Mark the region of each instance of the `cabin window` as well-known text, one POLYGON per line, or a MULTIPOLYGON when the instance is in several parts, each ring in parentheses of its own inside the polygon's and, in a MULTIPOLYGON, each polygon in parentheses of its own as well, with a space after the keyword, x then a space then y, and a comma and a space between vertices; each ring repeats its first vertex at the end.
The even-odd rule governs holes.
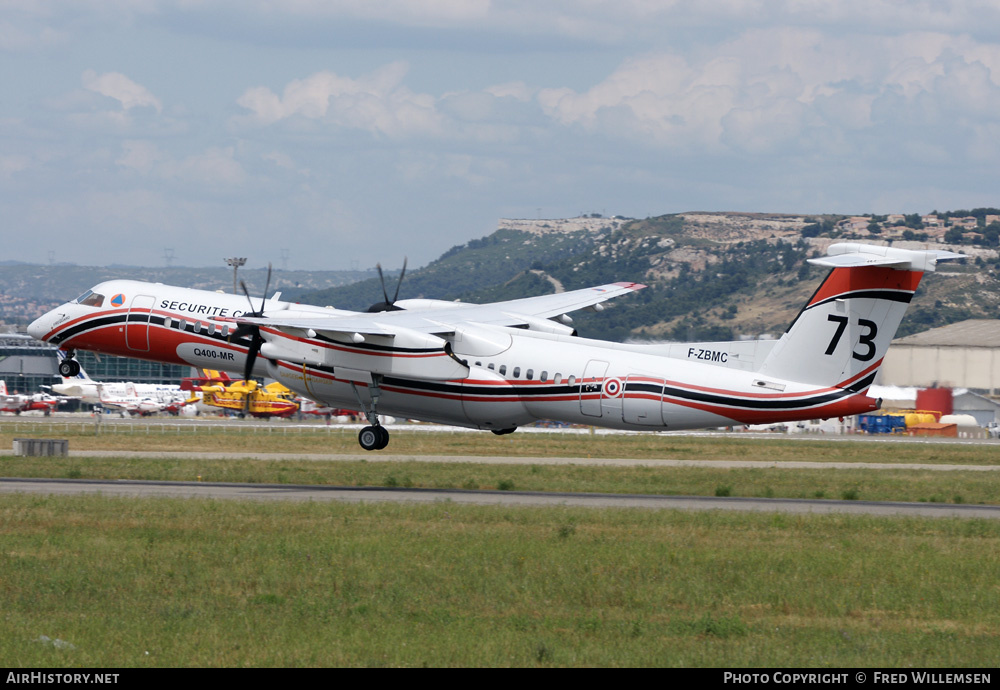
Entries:
POLYGON ((478 362, 475 362, 475 366, 478 367, 482 367, 482 363, 480 361, 476 361, 478 362))
POLYGON ((520 376, 520 371, 521 373, 520 367, 515 366, 513 370, 513 377, 515 378, 519 378, 520 376))
POLYGON ((491 362, 491 363, 488 364, 487 368, 492 371, 493 370, 495 370, 495 364, 491 362))
POLYGON ((222 337, 228 337, 229 333, 229 328, 228 324, 224 324, 221 328, 221 333, 222 337))
POLYGON ((172 327, 172 321, 171 317, 164 317, 164 325, 167 329, 172 327))
POLYGON ((507 369, 506 365, 501 365, 499 368, 499 373, 501 376, 505 376, 506 374, 507 369))
POLYGON ((556 373, 554 377, 554 383, 559 385, 562 381, 562 377, 561 373, 556 373))
POLYGON ((533 371, 532 369, 528 369, 526 372, 526 379, 531 380, 532 380, 534 376, 533 371))
POLYGON ((542 382, 546 382, 548 378, 548 372, 546 371, 542 371, 540 375, 540 381, 542 382))
POLYGON ((568 378, 568 384, 571 386, 575 385, 575 376, 571 374, 568 378))

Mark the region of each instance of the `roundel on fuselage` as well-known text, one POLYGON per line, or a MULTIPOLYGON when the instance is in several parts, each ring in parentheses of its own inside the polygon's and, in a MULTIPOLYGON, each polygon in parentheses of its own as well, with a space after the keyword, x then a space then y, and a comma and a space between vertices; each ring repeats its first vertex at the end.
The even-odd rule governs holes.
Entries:
POLYGON ((618 397, 622 393, 623 389, 621 381, 616 378, 608 378, 603 383, 603 391, 605 396, 612 398, 618 397))
POLYGON ((119 293, 111 297, 110 304, 115 307, 119 307, 123 306, 125 302, 125 298, 124 294, 119 293))

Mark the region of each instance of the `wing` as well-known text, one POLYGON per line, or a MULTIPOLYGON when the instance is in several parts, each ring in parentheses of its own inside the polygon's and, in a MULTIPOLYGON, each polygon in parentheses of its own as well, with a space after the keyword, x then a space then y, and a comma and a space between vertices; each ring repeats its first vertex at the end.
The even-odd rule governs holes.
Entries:
POLYGON ((395 375, 428 380, 451 380, 465 378, 469 372, 468 364, 453 353, 448 338, 461 329, 477 325, 522 327, 567 334, 576 332, 570 326, 552 320, 569 312, 589 307, 597 308, 603 301, 646 287, 635 283, 616 283, 562 293, 479 305, 427 300, 410 300, 411 309, 364 314, 351 312, 317 316, 305 313, 299 316, 276 313, 262 317, 247 317, 226 320, 258 326, 263 341, 259 352, 267 359, 334 367, 340 376, 368 383, 372 374, 395 375))
MULTIPOLYGON (((482 324, 499 326, 520 327, 537 325, 541 322, 589 307, 599 308, 604 301, 645 288, 643 284, 622 282, 552 294, 485 304, 452 303, 435 301, 434 306, 371 314, 355 313, 313 317, 283 318, 279 312, 263 318, 238 318, 233 321, 280 329, 289 329, 346 335, 392 336, 404 331, 413 331, 426 334, 445 335, 453 333, 456 327, 463 324, 482 324)), ((431 301, 412 300, 426 304, 431 301)))

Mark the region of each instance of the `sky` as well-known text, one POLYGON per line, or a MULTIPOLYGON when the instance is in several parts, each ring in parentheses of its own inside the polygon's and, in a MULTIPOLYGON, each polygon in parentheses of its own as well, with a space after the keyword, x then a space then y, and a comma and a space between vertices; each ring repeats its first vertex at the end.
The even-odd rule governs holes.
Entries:
POLYGON ((94 264, 222 266, 224 257, 247 256, 247 266, 319 270, 424 265, 455 245, 492 233, 500 218, 557 218, 593 213, 639 217, 689 211, 878 214, 1000 205, 1000 0, 286 0, 0 0, 0 260, 94 264))

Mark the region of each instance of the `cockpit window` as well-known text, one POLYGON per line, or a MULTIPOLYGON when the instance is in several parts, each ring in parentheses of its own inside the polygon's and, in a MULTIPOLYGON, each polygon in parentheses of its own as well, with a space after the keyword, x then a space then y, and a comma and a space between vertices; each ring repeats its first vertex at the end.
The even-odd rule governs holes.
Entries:
POLYGON ((89 306, 99 307, 103 305, 104 296, 89 289, 88 291, 79 296, 75 301, 79 304, 89 306))

